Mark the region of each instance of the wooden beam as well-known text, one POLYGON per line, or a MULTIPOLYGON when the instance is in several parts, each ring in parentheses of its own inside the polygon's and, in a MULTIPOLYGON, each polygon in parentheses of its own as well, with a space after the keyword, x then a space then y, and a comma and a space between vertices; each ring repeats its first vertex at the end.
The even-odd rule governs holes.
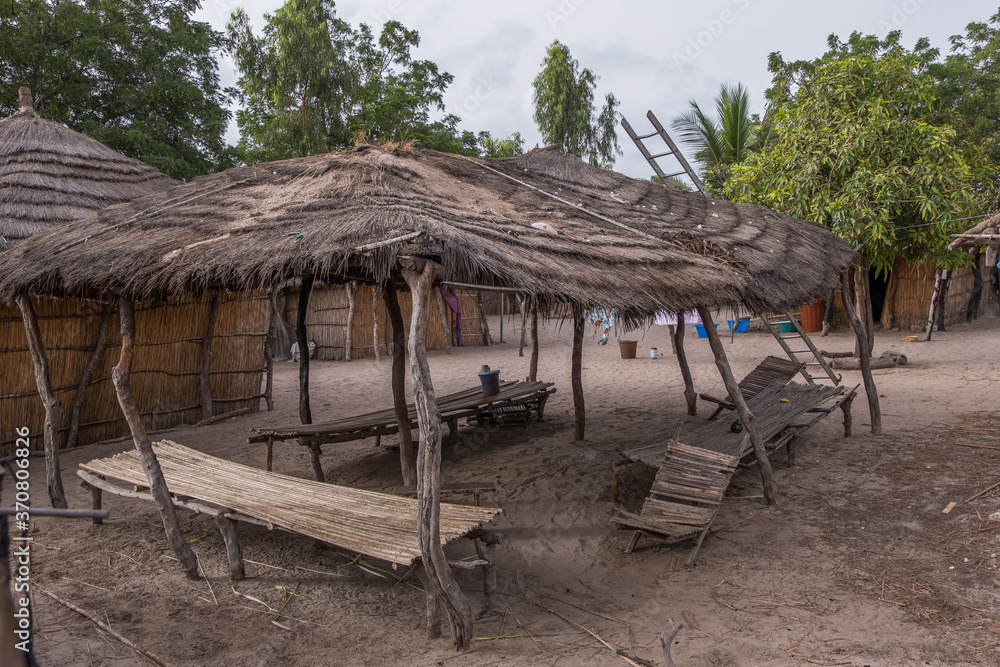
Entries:
POLYGON ((104 303, 102 307, 101 319, 94 349, 87 366, 81 376, 72 407, 69 427, 65 447, 68 448, 76 447, 83 403, 93 375, 102 357, 110 324, 111 308, 110 304, 104 303))
POLYGON ((400 456, 401 472, 404 485, 416 486, 417 482, 416 464, 413 451, 412 434, 405 390, 405 375, 406 333, 396 290, 394 285, 395 275, 381 291, 387 310, 387 317, 392 336, 392 377, 391 381, 396 419, 400 437, 400 456))
POLYGON ((129 375, 134 352, 136 334, 134 304, 130 298, 121 297, 119 308, 122 342, 119 362, 112 371, 112 378, 119 404, 126 420, 149 484, 149 490, 158 508, 168 541, 189 577, 198 579, 198 566, 194 553, 186 542, 181 531, 174 506, 160 466, 143 425, 129 382, 129 375))
POLYGON ((312 424, 309 388, 309 367, 310 359, 306 323, 306 318, 314 277, 313 273, 304 273, 301 279, 295 330, 299 353, 299 413, 301 424, 312 424))
POLYGON ((871 430, 873 434, 882 433, 881 416, 878 395, 878 391, 871 373, 871 352, 867 345, 867 337, 862 328, 860 320, 850 301, 848 272, 846 271, 842 274, 841 287, 843 300, 846 312, 856 335, 859 352, 859 359, 869 405, 871 421, 871 430))
POLYGON ((60 447, 59 434, 61 411, 61 401, 56 397, 51 384, 48 361, 36 315, 30 298, 26 293, 16 295, 16 302, 21 310, 29 349, 34 367, 37 388, 44 410, 43 442, 46 462, 46 476, 48 493, 53 508, 64 508, 68 507, 62 483, 59 459, 59 451, 60 447))
POLYGON ((700 305, 698 309, 719 370, 730 397, 749 437, 756 457, 761 475, 765 499, 770 504, 775 504, 777 500, 777 490, 770 461, 764 444, 757 430, 755 417, 749 409, 733 374, 709 309, 700 305))
POLYGON ((583 346, 585 313, 583 307, 575 303, 572 307, 574 326, 573 346, 571 360, 571 378, 575 417, 575 427, 574 436, 576 440, 583 440, 585 436, 585 406, 582 377, 582 352, 583 346))
POLYGON ((538 307, 537 300, 531 298, 531 353, 529 367, 528 381, 536 381, 539 357, 538 322, 538 307))
MULTIPOLYGON (((440 528, 440 473, 442 454, 441 416, 437 404, 426 353, 426 338, 430 295, 437 270, 436 263, 425 261, 422 267, 403 268, 402 274, 410 288, 413 302, 408 347, 420 436, 419 460, 417 467, 418 536, 425 573, 450 619, 456 648, 460 651, 467 651, 471 646, 473 624, 470 604, 455 579, 441 545, 440 528)), ((428 617, 435 603, 428 599, 428 617)))
POLYGON ((685 386, 684 393, 687 405, 689 415, 694 416, 697 414, 697 393, 693 386, 693 378, 691 373, 683 343, 685 332, 685 315, 684 311, 676 312, 677 322, 673 337, 673 343, 674 349, 685 386))
POLYGON ((199 383, 202 412, 202 420, 209 419, 213 416, 213 402, 210 385, 210 375, 213 340, 221 301, 221 296, 219 290, 213 290, 211 298, 208 322, 202 345, 202 365, 199 377, 199 383))

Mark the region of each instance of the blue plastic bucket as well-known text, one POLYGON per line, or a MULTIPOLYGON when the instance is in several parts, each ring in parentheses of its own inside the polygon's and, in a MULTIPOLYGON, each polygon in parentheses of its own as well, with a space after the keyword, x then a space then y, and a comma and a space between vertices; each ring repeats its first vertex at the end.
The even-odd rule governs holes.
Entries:
POLYGON ((500 370, 493 370, 488 372, 479 374, 484 395, 495 395, 499 393, 500 387, 500 383, 499 378, 500 374, 500 370))
MULTIPOLYGON (((700 323, 694 325, 696 329, 699 338, 707 338, 707 333, 704 324, 700 323)), ((718 323, 714 324, 717 328, 718 323)))

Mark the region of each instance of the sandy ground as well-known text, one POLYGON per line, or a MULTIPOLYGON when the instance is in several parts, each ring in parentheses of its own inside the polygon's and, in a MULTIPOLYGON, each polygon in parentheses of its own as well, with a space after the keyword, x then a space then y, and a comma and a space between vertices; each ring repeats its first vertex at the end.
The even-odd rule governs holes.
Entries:
MULTIPOLYGON (((493 430, 465 426, 460 447, 445 447, 449 481, 495 480, 498 490, 482 499, 505 510, 496 526, 508 536, 498 554, 502 617, 476 622, 472 652, 457 655, 449 638, 426 639, 419 581, 378 561, 365 561, 300 537, 252 526, 239 528, 249 580, 231 585, 221 538, 208 518, 182 511, 180 521, 209 579, 189 581, 172 559, 152 503, 106 496, 111 518, 101 527, 86 521, 36 519, 32 565, 39 660, 42 665, 128 665, 146 661, 38 591, 50 590, 98 616, 140 646, 173 665, 624 665, 617 648, 650 664, 666 664, 658 636, 674 622, 685 624, 671 650, 677 665, 1000 665, 997 558, 1000 550, 1000 494, 962 501, 1000 480, 999 320, 987 319, 937 332, 932 343, 906 343, 904 333, 878 333, 875 352, 905 352, 909 366, 876 372, 885 429, 872 436, 865 398, 854 401, 854 436, 845 440, 838 414, 817 425, 802 440, 795 468, 774 456, 780 499, 775 507, 763 504, 759 479, 752 470, 738 473, 717 521, 725 528, 707 538, 694 568, 683 565, 688 545, 646 546, 628 556, 622 552, 630 534, 611 525, 610 468, 615 450, 654 442, 701 423, 711 411, 701 403, 698 417, 686 418, 680 377, 664 326, 638 333, 639 359, 621 360, 616 346, 599 347, 589 331, 584 357, 588 425, 586 441, 573 441, 570 367, 571 327, 548 321, 543 330, 539 376, 559 387, 542 422, 493 430), (662 358, 649 360, 649 346, 658 346, 662 358), (948 515, 941 512, 952 500, 959 503, 948 515)), ((313 411, 319 420, 391 406, 388 360, 313 364, 313 411)), ((278 363, 275 410, 170 434, 174 440, 224 457, 262 467, 263 447, 245 443, 249 427, 296 423, 296 364, 278 363)), ((500 368, 506 380, 526 376, 528 359, 518 357, 516 325, 508 319, 503 345, 430 353, 433 378, 441 394, 470 386, 483 363, 500 368)), ((332 483, 388 491, 399 483, 398 452, 367 441, 327 447, 323 467, 332 483)), ((768 334, 750 332, 725 343, 738 378, 779 347, 768 334)), ((687 345, 697 390, 725 395, 707 343, 689 330, 687 345)), ((125 449, 121 442, 77 449, 63 455, 64 479, 73 507, 89 507, 89 498, 74 480, 77 463, 125 449)), ((311 477, 307 452, 296 444, 278 444, 276 471, 311 477)), ((481 578, 476 572, 457 574, 475 609, 482 606, 481 578)), ((824 350, 854 349, 848 333, 816 339, 824 350)), ((628 476, 626 502, 637 503, 638 476, 628 476)), ((474 552, 463 539, 448 549, 458 559, 474 552)), ((43 469, 34 465, 36 503, 41 501, 43 469)), ((843 371, 848 386, 861 382, 859 372, 843 371)))

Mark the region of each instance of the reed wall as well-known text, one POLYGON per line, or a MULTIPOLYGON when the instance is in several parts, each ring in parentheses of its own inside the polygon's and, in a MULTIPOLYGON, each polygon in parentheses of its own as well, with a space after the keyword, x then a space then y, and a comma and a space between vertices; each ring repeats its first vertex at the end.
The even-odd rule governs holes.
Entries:
MULTIPOLYGON (((329 285, 315 288, 310 294, 309 307, 306 318, 307 338, 316 342, 317 347, 316 358, 323 360, 344 360, 346 355, 349 304, 348 285, 329 285)), ((355 285, 353 289, 355 304, 351 329, 351 359, 370 358, 375 356, 375 323, 378 323, 378 345, 380 354, 388 354, 391 332, 381 294, 371 285, 355 285)), ((478 346, 487 344, 485 322, 480 305, 480 293, 468 290, 455 290, 461 302, 464 345, 478 346)), ((440 350, 445 348, 445 337, 435 299, 431 300, 427 336, 427 349, 440 350)), ((294 326, 298 309, 298 292, 291 292, 286 297, 285 320, 294 326)), ((400 309, 408 329, 412 305, 410 292, 398 292, 400 309)), ((455 316, 445 302, 444 309, 451 335, 451 344, 455 345, 455 316)))
MULTIPOLYGON (((210 296, 167 303, 136 303, 136 347, 130 380, 145 427, 151 431, 202 420, 199 380, 204 336, 209 321, 210 296)), ((245 408, 256 411, 259 405, 264 362, 263 357, 268 301, 262 293, 223 295, 216 325, 209 382, 215 415, 245 408)), ((49 363, 51 385, 62 404, 60 434, 65 439, 80 378, 92 357, 101 321, 101 305, 95 302, 69 299, 37 298, 33 300, 49 363)), ((0 394, 0 455, 8 453, 15 439, 15 428, 28 426, 34 449, 41 449, 44 411, 37 389, 34 370, 19 308, 0 305, 0 359, 4 371, 0 394)), ((111 380, 111 369, 117 364, 121 347, 117 310, 111 314, 106 345, 86 392, 81 411, 78 445, 119 437, 128 432, 111 380)))

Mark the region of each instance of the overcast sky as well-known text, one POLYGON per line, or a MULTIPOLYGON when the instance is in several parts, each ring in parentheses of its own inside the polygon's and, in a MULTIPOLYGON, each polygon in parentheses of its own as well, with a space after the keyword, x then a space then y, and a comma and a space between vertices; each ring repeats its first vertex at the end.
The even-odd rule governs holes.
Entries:
MULTIPOLYGON (((556 39, 567 45, 574 57, 600 77, 597 99, 612 91, 621 102, 620 110, 638 131, 652 130, 644 116, 651 109, 666 126, 693 98, 708 108, 722 83, 743 83, 750 90, 753 112, 763 111, 763 95, 770 81, 766 60, 770 52, 780 51, 786 60, 812 59, 825 52, 827 35, 834 32, 844 40, 854 31, 883 36, 890 30, 901 29, 905 46, 911 47, 919 37, 928 37, 945 55, 951 35, 962 33, 970 21, 987 21, 998 9, 998 0, 830 0, 823 2, 800 0, 619 1, 589 0, 509 0, 486 2, 451 0, 346 0, 337 3, 338 15, 355 26, 363 22, 375 27, 392 18, 419 32, 422 42, 414 57, 432 60, 455 77, 445 97, 448 111, 462 117, 462 130, 488 130, 496 137, 520 131, 529 149, 542 140, 532 120, 531 85, 549 44, 556 39)), ((263 13, 276 10, 284 0, 205 0, 198 17, 222 31, 234 7, 244 7, 258 29, 263 25, 263 13)), ((622 154, 614 169, 640 179, 652 173, 628 137, 619 131, 622 154)), ((232 63, 224 58, 220 68, 224 85, 235 82, 232 63)), ((230 132, 230 142, 236 141, 235 123, 230 132)))

